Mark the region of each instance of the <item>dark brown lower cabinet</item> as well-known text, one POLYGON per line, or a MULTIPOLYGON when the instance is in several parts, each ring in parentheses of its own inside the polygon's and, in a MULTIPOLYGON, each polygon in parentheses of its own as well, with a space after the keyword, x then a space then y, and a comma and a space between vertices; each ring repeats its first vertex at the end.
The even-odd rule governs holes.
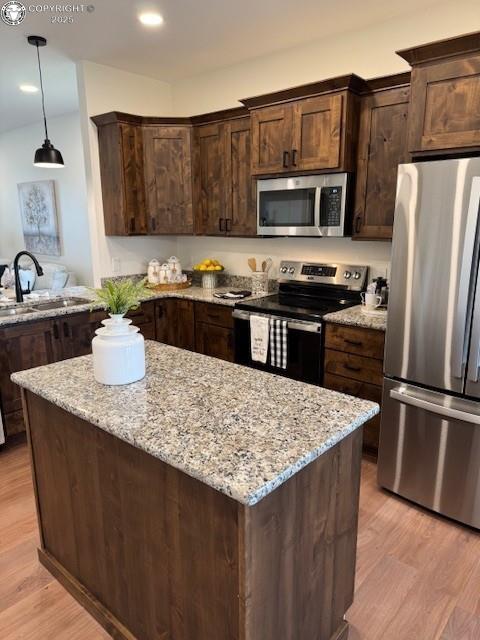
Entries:
POLYGON ((233 330, 227 328, 214 325, 209 325, 202 322, 197 322, 195 327, 196 333, 196 351, 203 354, 232 362, 234 361, 234 353, 233 330))
POLYGON ((155 310, 156 340, 160 342, 188 350, 195 351, 195 334, 194 311, 194 304, 191 300, 169 299, 155 301, 155 310))
MULTIPOLYGON (((327 324, 325 334, 324 387, 381 404, 382 395, 384 334, 382 331, 332 324, 327 324)), ((380 424, 380 414, 364 424, 363 447, 366 452, 376 456, 378 451, 380 424)))
POLYGON ((141 305, 138 309, 131 311, 127 314, 128 318, 132 319, 132 323, 139 328, 145 339, 155 340, 156 335, 155 318, 155 301, 149 301, 141 304, 141 305))

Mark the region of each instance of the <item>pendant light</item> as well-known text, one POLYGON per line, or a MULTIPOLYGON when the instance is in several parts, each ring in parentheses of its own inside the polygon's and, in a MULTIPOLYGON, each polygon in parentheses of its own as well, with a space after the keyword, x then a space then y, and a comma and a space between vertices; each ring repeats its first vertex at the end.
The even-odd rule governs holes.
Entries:
POLYGON ((38 148, 35 153, 34 162, 34 166, 45 168, 61 168, 65 165, 60 151, 54 148, 48 137, 47 123, 46 119, 45 110, 44 95, 41 66, 40 62, 39 47, 46 46, 47 42, 46 39, 40 36, 34 36, 32 35, 27 38, 29 44, 36 46, 42 101, 42 108, 45 132, 45 140, 41 148, 38 148))

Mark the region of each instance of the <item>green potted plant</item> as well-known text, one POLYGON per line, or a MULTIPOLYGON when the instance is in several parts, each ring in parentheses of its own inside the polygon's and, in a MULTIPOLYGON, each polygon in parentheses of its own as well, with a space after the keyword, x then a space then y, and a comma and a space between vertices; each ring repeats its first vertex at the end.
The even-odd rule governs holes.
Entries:
POLYGON ((149 297, 150 293, 145 287, 145 280, 138 282, 130 280, 115 281, 109 280, 99 289, 95 289, 96 299, 104 304, 111 318, 102 321, 103 327, 97 330, 92 345, 94 378, 100 383, 110 385, 119 385, 133 383, 145 377, 145 349, 144 338, 139 332, 139 328, 131 325, 131 319, 123 318, 126 313, 139 307, 142 298, 149 297))

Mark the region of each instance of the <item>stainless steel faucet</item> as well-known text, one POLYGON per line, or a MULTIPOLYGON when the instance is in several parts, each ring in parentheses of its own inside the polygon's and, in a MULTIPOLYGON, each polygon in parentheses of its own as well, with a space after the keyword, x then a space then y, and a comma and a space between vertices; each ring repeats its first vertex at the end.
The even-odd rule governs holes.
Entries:
POLYGON ((29 256, 32 260, 35 266, 38 277, 39 276, 43 275, 43 270, 38 261, 34 255, 27 251, 21 251, 15 256, 13 264, 15 282, 16 302, 23 302, 23 293, 20 281, 19 272, 19 259, 24 255, 29 256))

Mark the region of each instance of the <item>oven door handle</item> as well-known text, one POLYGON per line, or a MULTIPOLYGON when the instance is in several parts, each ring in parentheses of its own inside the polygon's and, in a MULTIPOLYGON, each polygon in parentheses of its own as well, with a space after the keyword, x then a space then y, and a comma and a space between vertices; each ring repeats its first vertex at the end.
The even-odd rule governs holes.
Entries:
POLYGON ((249 320, 251 315, 286 320, 288 329, 316 333, 321 333, 322 327, 322 323, 299 320, 294 320, 282 317, 259 313, 251 313, 247 311, 236 309, 234 309, 232 315, 234 319, 245 320, 249 320))

